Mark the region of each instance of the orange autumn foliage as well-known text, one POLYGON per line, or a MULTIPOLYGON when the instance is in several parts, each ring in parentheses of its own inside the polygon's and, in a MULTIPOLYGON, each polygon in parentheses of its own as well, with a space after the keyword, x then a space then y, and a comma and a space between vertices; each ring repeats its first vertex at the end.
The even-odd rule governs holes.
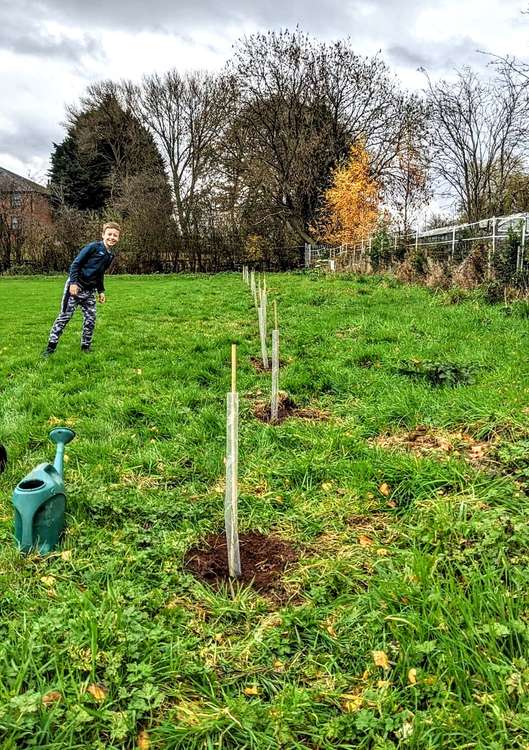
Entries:
POLYGON ((379 215, 380 190, 376 181, 370 174, 370 156, 363 142, 359 141, 351 147, 346 163, 333 169, 331 186, 325 193, 323 206, 319 223, 316 229, 321 240, 333 244, 355 243, 370 235, 375 229, 379 215))

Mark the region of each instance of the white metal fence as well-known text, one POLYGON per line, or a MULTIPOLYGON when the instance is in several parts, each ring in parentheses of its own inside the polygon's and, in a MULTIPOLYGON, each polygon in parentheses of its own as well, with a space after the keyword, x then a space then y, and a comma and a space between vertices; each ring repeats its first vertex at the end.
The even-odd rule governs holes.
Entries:
POLYGON ((305 267, 322 267, 332 271, 345 271, 367 272, 379 269, 389 269, 412 251, 421 252, 426 259, 453 266, 462 263, 474 248, 481 247, 486 250, 488 273, 492 275, 494 267, 500 257, 504 260, 507 251, 512 274, 529 270, 526 244, 529 213, 520 213, 507 216, 486 218, 477 222, 442 227, 421 232, 417 230, 408 234, 380 231, 354 244, 345 244, 337 247, 305 245, 305 267))

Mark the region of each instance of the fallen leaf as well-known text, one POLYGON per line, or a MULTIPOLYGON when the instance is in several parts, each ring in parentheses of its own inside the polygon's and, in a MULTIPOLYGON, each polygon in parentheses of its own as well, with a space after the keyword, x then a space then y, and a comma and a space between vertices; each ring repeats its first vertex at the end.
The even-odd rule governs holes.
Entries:
POLYGON ((72 550, 65 550, 63 551, 62 551, 60 556, 63 561, 68 561, 72 559, 72 550))
POLYGON ((387 497, 391 494, 391 490, 388 484, 384 482, 384 483, 380 485, 379 490, 379 491, 383 496, 387 497))
POLYGON ((60 701, 62 698, 62 694, 58 691, 51 691, 42 696, 42 703, 46 706, 51 705, 56 702, 60 701))
POLYGON ((397 503, 394 501, 392 500, 388 502, 388 506, 392 508, 396 508, 397 507, 397 503))
POLYGON ((104 701, 107 695, 107 691, 99 684, 91 683, 87 688, 87 692, 91 694, 94 699, 99 702, 104 701))
POLYGON ((336 633, 331 623, 326 626, 326 630, 331 637, 336 637, 336 633))
POLYGON ((284 671, 284 664, 281 660, 276 660, 273 664, 274 670, 275 672, 280 673, 284 671))
POLYGON ((54 576, 48 575, 50 576, 43 576, 39 579, 44 585, 48 587, 52 587, 56 582, 56 578, 54 576))
POLYGON ((390 669, 390 665, 388 657, 386 653, 383 651, 376 650, 372 652, 373 658, 375 665, 384 669, 390 669))
POLYGON ((342 703, 342 707, 344 711, 349 712, 355 712, 359 711, 363 704, 363 695, 345 694, 341 695, 342 703))
POLYGON ((255 696, 259 695, 259 690, 257 686, 252 686, 244 688, 244 694, 248 696, 255 696))
POLYGON ((321 486, 322 490, 327 491, 328 491, 332 490, 333 486, 334 485, 330 482, 323 482, 321 486))
POLYGON ((388 688, 391 684, 392 683, 388 680, 378 680, 377 683, 377 688, 382 689, 384 689, 388 688))
POLYGON ((358 541, 360 545, 360 546, 365 547, 369 546, 373 544, 373 540, 369 537, 365 535, 361 535, 358 537, 358 541))
POLYGON ((137 746, 138 750, 149 750, 150 746, 150 741, 149 736, 146 730, 142 730, 138 736, 137 741, 137 746))
POLYGON ((411 684, 416 684, 417 680, 417 672, 416 668, 411 668, 408 673, 408 682, 411 684))
POLYGON ((376 550, 377 557, 378 556, 383 557, 388 556, 390 555, 390 551, 388 549, 384 548, 380 548, 376 550))

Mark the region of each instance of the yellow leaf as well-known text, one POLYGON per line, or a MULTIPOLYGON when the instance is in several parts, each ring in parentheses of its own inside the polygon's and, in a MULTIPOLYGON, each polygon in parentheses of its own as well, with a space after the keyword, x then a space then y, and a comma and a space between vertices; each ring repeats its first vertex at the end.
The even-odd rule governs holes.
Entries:
POLYGON ((251 686, 244 688, 244 694, 248 696, 255 696, 259 695, 259 691, 258 687, 254 685, 255 686, 251 686))
POLYGON ((327 491, 328 491, 332 490, 333 486, 334 485, 330 482, 323 482, 321 486, 322 490, 327 491))
POLYGON ((383 651, 376 650, 372 652, 373 658, 375 665, 384 669, 389 669, 390 665, 389 660, 387 654, 383 651))
POLYGON ((387 497, 391 494, 391 490, 388 484, 384 482, 380 485, 379 490, 379 491, 383 496, 387 497))
POLYGON ((42 696, 42 703, 46 706, 50 705, 61 700, 63 695, 58 691, 51 691, 42 696))
POLYGON ((363 704, 363 695, 346 694, 341 695, 342 703, 342 707, 344 711, 352 713, 359 711, 363 704))
POLYGON ((94 699, 99 702, 104 701, 107 695, 106 690, 102 686, 98 684, 92 683, 87 688, 87 692, 91 694, 94 699))
POLYGON ((358 537, 358 541, 360 545, 360 546, 365 547, 369 546, 373 544, 373 540, 369 537, 365 535, 361 535, 358 537))
POLYGON ((138 736, 137 741, 137 746, 138 750, 149 750, 150 746, 150 741, 149 736, 146 730, 142 730, 138 736))
POLYGON ((72 559, 72 550, 65 550, 63 551, 62 551, 60 556, 63 561, 68 561, 72 559))
POLYGON ((52 587, 55 583, 56 582, 56 578, 54 576, 50 575, 48 576, 43 576, 39 579, 44 585, 48 587, 52 587))
POLYGON ((378 680, 377 682, 377 686, 379 689, 383 689, 388 688, 391 684, 392 683, 388 680, 378 680))
POLYGON ((284 671, 284 664, 281 660, 276 660, 273 664, 274 670, 275 672, 280 673, 284 671))
POLYGON ((390 555, 390 551, 388 549, 384 548, 378 548, 376 552, 377 556, 382 557, 388 556, 390 555))
POLYGON ((411 668, 408 673, 408 682, 411 684, 416 684, 417 680, 417 672, 416 668, 411 668))

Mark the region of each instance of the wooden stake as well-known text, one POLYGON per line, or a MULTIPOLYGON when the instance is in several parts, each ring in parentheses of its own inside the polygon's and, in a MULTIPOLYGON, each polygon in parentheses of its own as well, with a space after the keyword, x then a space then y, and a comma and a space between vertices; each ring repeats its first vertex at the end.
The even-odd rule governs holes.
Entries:
POLYGON ((277 330, 278 328, 278 324, 277 307, 277 303, 275 299, 273 304, 274 310, 274 329, 277 330))

